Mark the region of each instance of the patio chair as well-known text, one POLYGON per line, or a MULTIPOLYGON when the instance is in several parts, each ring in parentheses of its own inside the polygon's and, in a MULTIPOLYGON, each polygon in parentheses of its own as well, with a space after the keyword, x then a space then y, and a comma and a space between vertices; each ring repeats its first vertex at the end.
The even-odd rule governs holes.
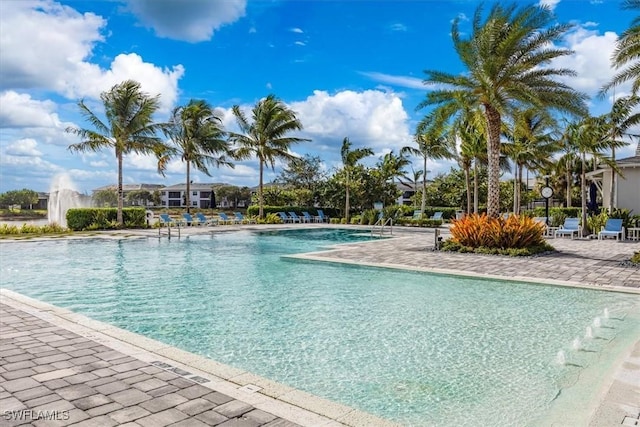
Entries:
POLYGON ((566 218, 563 225, 559 226, 561 227, 555 231, 555 238, 559 235, 569 235, 573 239, 574 232, 577 236, 580 234, 581 228, 579 224, 579 218, 566 218))
POLYGON ((618 236, 620 236, 620 240, 623 240, 625 236, 625 230, 623 224, 623 219, 608 219, 605 224, 605 225, 602 229, 598 234, 598 239, 601 240, 605 237, 609 236, 614 237, 618 240, 618 236))
POLYGON ((252 218, 245 217, 241 212, 234 212, 235 218, 241 223, 252 224, 256 224, 256 220, 252 218))
POLYGON ((435 212, 434 215, 429 218, 431 220, 438 220, 442 221, 443 219, 443 212, 439 211, 437 212, 435 212))
POLYGON ((319 209, 317 211, 317 217, 316 215, 317 222, 325 222, 329 223, 330 222, 330 218, 323 213, 323 210, 319 209))
POLYGON ((317 222, 317 221, 314 217, 309 214, 309 212, 304 211, 303 213, 302 211, 303 218, 302 216, 303 222, 311 223, 312 222, 317 222))
POLYGON ((218 215, 220 217, 220 221, 224 224, 237 224, 240 222, 236 219, 238 218, 230 218, 223 212, 218 213, 218 215))
POLYGON ((199 223, 203 225, 217 225, 218 223, 218 219, 214 218, 208 219, 206 217, 203 213, 199 212, 197 214, 196 212, 196 217, 199 223))
POLYGON ((414 220, 418 220, 422 219, 423 215, 422 211, 418 209, 419 210, 414 210, 412 218, 414 220))
POLYGON ((291 217, 294 223, 295 222, 302 223, 303 221, 303 219, 294 212, 293 211, 289 211, 291 212, 288 212, 289 217, 291 217))
POLYGON ((170 226, 174 225, 178 227, 182 225, 182 221, 172 219, 168 214, 164 213, 163 214, 159 214, 160 226, 167 225, 165 226, 170 226))

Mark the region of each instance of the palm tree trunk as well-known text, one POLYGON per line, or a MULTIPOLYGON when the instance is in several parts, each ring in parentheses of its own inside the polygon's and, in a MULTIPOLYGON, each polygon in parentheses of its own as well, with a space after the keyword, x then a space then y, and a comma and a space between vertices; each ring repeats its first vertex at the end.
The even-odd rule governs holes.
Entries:
POLYGON ((186 163, 186 179, 187 177, 186 184, 186 196, 185 194, 186 211, 188 213, 190 213, 190 163, 188 160, 186 163))
POLYGON ((123 178, 122 171, 123 157, 121 152, 117 150, 116 156, 117 154, 118 170, 118 190, 117 221, 120 227, 124 227, 123 212, 123 178))
MULTIPOLYGON (((517 206, 517 210, 515 213, 519 215, 521 211, 521 196, 522 182, 523 170, 523 166, 521 165, 518 172, 518 194, 517 199, 518 203, 517 206)), ((527 187, 524 188, 528 188, 528 181, 527 183, 527 187)))
POLYGON ((467 202, 467 206, 466 213, 468 216, 471 212, 471 192, 470 173, 469 166, 464 167, 465 181, 466 190, 467 202))
POLYGON ((474 208, 474 213, 478 215, 479 209, 479 192, 478 175, 478 171, 477 160, 478 159, 474 160, 474 202, 473 200, 474 208))
POLYGON ((487 119, 488 129, 488 143, 487 147, 488 163, 488 188, 487 211, 488 216, 496 218, 500 216, 500 143, 501 117, 499 112, 490 105, 485 104, 485 114, 487 119))
MULTIPOLYGON (((610 187, 609 204, 609 211, 612 212, 615 207, 615 203, 616 199, 615 197, 616 185, 616 172, 612 167, 611 170, 611 174, 612 172, 611 179, 610 187)), ((615 160, 615 149, 616 148, 612 147, 612 160, 615 160)))
POLYGON ((515 214, 517 213, 518 197, 518 170, 519 166, 516 161, 514 163, 515 167, 514 176, 513 198, 513 213, 515 214))
POLYGON ((582 212, 581 217, 582 233, 582 237, 584 237, 587 230, 587 214, 586 191, 586 159, 584 151, 582 154, 581 183, 581 206, 582 212))
POLYGON ((262 219, 264 218, 263 205, 263 172, 264 164, 262 159, 260 159, 259 164, 259 218, 262 219))
POLYGON ((423 168, 422 192, 421 205, 421 219, 424 214, 426 207, 426 193, 427 171, 427 158, 426 156, 424 157, 423 168))
POLYGON ((572 188, 572 172, 570 162, 568 159, 566 162, 566 207, 571 207, 572 205, 572 196, 571 192, 572 188))
POLYGON ((350 203, 349 197, 350 199, 350 193, 349 189, 350 185, 349 173, 348 166, 345 171, 346 172, 346 176, 345 197, 345 215, 347 225, 349 222, 349 217, 350 203))

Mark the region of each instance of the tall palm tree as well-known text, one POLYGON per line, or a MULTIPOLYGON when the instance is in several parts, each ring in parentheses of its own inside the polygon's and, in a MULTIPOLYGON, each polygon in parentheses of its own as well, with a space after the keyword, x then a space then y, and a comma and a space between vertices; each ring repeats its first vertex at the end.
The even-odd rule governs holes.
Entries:
POLYGON ((552 138, 556 125, 555 120, 543 111, 535 109, 528 109, 517 114, 511 127, 506 134, 507 141, 504 147, 505 153, 513 160, 515 168, 514 175, 514 200, 513 213, 520 214, 521 191, 523 170, 539 170, 551 166, 551 157, 558 149, 557 143, 552 138))
POLYGON ((417 132, 413 139, 418 147, 406 146, 401 149, 401 154, 407 154, 422 158, 423 162, 422 187, 421 214, 424 214, 426 207, 427 159, 433 159, 454 158, 454 150, 451 139, 447 137, 443 122, 430 118, 426 118, 417 126, 417 132))
POLYGON ((351 149, 352 144, 348 137, 344 137, 341 149, 341 154, 345 175, 345 216, 347 225, 349 222, 349 216, 350 206, 349 202, 350 194, 350 187, 351 183, 350 180, 352 171, 358 162, 364 158, 373 155, 373 151, 369 148, 363 148, 351 149))
POLYGON ((426 71, 425 84, 438 84, 444 87, 429 92, 419 108, 434 105, 440 110, 439 114, 453 116, 460 108, 460 100, 465 99, 473 106, 482 107, 487 124, 488 136, 488 216, 498 217, 500 211, 499 190, 501 143, 500 139, 503 117, 512 115, 515 107, 532 106, 541 109, 555 109, 579 115, 586 114, 585 95, 578 93, 566 84, 560 82, 555 78, 576 75, 573 70, 552 68, 548 66, 551 60, 570 54, 569 50, 555 47, 555 42, 560 42, 563 36, 572 26, 567 24, 551 25, 554 19, 549 7, 528 5, 518 9, 516 4, 508 6, 495 4, 484 21, 482 7, 478 7, 473 18, 471 35, 463 40, 459 27, 461 18, 454 19, 451 33, 455 49, 466 69, 464 74, 453 74, 430 70, 426 71))
MULTIPOLYGON (((151 96, 141 90, 140 83, 132 80, 126 80, 99 95, 105 109, 106 122, 102 121, 81 99, 78 103, 81 113, 94 129, 85 129, 70 127, 65 130, 80 137, 83 141, 69 145, 69 151, 78 152, 98 151, 104 148, 114 149, 117 162, 118 183, 117 188, 118 198, 117 221, 120 226, 124 225, 122 210, 124 198, 122 185, 123 177, 123 156, 130 153, 143 154, 154 154, 160 159, 168 148, 156 134, 165 128, 167 124, 155 123, 152 117, 159 107, 159 95, 151 96)), ((158 162, 158 171, 162 172, 163 163, 158 162)))
POLYGON ((191 204, 190 197, 190 172, 192 166, 208 176, 212 176, 208 167, 213 166, 217 167, 224 166, 235 167, 229 160, 235 155, 229 142, 225 138, 225 132, 222 127, 222 121, 214 112, 213 108, 206 101, 191 99, 186 106, 179 106, 174 109, 168 126, 165 133, 176 146, 162 158, 163 163, 175 156, 180 156, 181 160, 186 163, 186 189, 185 202, 189 213, 191 204))
MULTIPOLYGON (((632 81, 632 93, 637 94, 640 87, 640 16, 637 16, 632 20, 631 27, 624 31, 618 39, 615 50, 612 56, 612 64, 618 72, 614 76, 611 81, 602 88, 601 95, 616 86, 628 81, 632 81)), ((625 9, 631 9, 640 10, 640 0, 624 0, 621 6, 625 9)))
POLYGON ((229 133, 230 141, 236 144, 237 148, 236 154, 239 159, 257 158, 259 162, 259 217, 264 218, 263 177, 265 164, 269 164, 273 170, 275 166, 275 162, 278 158, 287 160, 293 157, 289 150, 292 144, 307 141, 309 139, 288 136, 291 132, 303 129, 302 123, 298 120, 294 111, 289 108, 280 100, 273 95, 269 95, 260 101, 252 108, 252 121, 250 122, 237 104, 231 108, 242 133, 229 133))
POLYGON ((383 156, 377 166, 380 170, 385 180, 391 179, 394 184, 396 178, 402 179, 403 178, 407 178, 405 168, 411 164, 411 161, 401 152, 397 155, 393 154, 393 150, 383 156))

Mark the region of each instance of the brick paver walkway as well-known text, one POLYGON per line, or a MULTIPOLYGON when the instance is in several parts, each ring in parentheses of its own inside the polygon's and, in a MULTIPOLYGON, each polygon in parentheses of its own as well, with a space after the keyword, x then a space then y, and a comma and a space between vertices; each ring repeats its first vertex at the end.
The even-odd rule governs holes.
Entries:
POLYGON ((7 305, 0 303, 0 422, 0 426, 96 426, 105 427, 117 425, 151 427, 161 426, 288 427, 297 425, 199 384, 204 378, 192 380, 165 369, 168 365, 158 362, 156 366, 141 361, 7 305))

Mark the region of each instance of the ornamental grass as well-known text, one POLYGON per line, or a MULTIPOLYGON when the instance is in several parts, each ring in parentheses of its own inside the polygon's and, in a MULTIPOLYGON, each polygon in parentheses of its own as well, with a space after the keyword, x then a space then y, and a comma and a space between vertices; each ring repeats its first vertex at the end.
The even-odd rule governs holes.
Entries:
POLYGON ((518 249, 545 246, 546 242, 543 236, 545 226, 528 217, 513 215, 506 219, 489 217, 485 214, 480 215, 472 214, 457 220, 452 220, 452 226, 450 230, 453 241, 465 247, 476 248, 518 249))

